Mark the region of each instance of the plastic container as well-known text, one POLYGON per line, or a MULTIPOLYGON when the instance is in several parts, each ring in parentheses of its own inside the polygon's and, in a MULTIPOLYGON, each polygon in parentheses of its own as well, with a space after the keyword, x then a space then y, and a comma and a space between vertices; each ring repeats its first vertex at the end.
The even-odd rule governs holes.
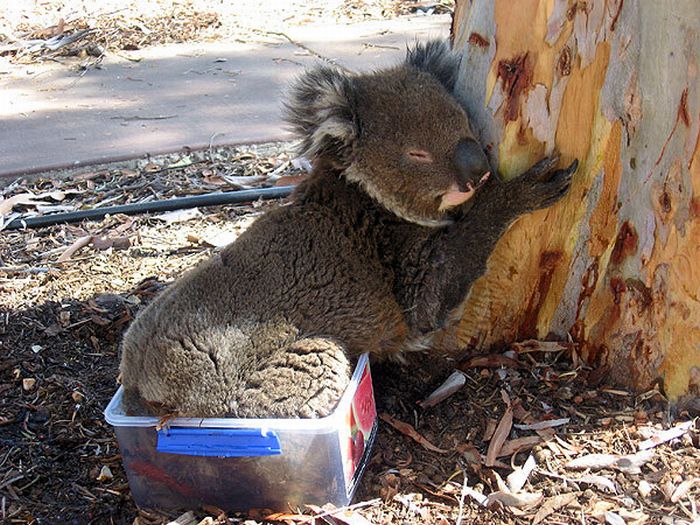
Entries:
POLYGON ((368 356, 364 353, 359 360, 348 387, 332 415, 319 419, 272 419, 176 418, 169 421, 166 427, 156 431, 159 418, 126 416, 121 408, 122 388, 118 390, 105 410, 106 421, 114 427, 133 498, 141 509, 190 510, 206 505, 212 505, 227 511, 247 511, 254 508, 286 511, 308 503, 321 505, 329 502, 341 507, 349 503, 366 464, 376 433, 377 421, 368 356))

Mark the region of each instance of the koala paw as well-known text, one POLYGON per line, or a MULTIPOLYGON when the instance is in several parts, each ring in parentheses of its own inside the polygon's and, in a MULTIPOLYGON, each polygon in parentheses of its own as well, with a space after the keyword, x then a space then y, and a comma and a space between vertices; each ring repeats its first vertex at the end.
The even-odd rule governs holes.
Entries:
POLYGON ((518 190, 521 194, 525 211, 532 211, 548 207, 562 198, 569 189, 572 177, 578 166, 578 160, 574 160, 568 168, 555 170, 555 166, 559 163, 559 157, 555 155, 543 159, 514 181, 519 186, 518 190))

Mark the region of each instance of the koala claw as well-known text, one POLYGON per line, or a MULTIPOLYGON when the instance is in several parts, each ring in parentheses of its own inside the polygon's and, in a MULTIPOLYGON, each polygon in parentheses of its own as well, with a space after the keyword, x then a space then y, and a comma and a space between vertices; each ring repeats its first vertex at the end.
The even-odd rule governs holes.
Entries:
POLYGON ((559 162, 560 158, 558 154, 554 154, 541 160, 531 167, 523 176, 538 182, 546 182, 551 176, 552 171, 559 162))
POLYGON ((555 186, 555 191, 551 192, 549 197, 543 205, 548 206, 556 202, 568 192, 572 178, 578 167, 578 161, 576 158, 567 168, 555 171, 551 177, 546 183, 549 186, 555 186))
POLYGON ((572 177, 578 167, 578 160, 574 160, 566 169, 554 170, 554 167, 557 163, 559 159, 558 154, 544 159, 528 170, 522 178, 522 183, 529 186, 529 188, 524 188, 524 194, 529 194, 531 198, 526 200, 530 201, 526 209, 533 210, 548 207, 560 200, 570 187, 572 177))
POLYGON ((548 182, 562 184, 564 191, 568 190, 571 180, 578 167, 578 161, 576 158, 567 168, 555 171, 548 182))

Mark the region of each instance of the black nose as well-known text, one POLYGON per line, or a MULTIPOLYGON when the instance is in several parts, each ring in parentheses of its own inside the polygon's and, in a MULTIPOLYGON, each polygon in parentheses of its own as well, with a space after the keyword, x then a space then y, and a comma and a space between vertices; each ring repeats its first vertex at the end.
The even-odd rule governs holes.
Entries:
POLYGON ((490 170, 487 158, 480 145, 474 139, 463 139, 457 144, 454 154, 454 163, 457 173, 459 186, 462 191, 466 191, 469 184, 473 187, 478 186, 484 174, 490 170))

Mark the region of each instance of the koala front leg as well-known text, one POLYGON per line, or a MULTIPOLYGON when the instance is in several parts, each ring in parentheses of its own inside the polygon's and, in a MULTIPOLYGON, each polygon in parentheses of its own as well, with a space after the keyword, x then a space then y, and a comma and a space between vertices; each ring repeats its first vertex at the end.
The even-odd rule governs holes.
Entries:
POLYGON ((463 301, 475 280, 484 273, 487 261, 497 241, 513 221, 522 214, 552 205, 566 193, 578 164, 576 160, 566 169, 554 170, 559 158, 551 157, 541 161, 520 177, 504 183, 491 183, 475 196, 475 204, 459 221, 434 233, 413 246, 402 263, 399 300, 405 309, 408 325, 416 336, 428 334, 444 326, 450 315, 463 301))

